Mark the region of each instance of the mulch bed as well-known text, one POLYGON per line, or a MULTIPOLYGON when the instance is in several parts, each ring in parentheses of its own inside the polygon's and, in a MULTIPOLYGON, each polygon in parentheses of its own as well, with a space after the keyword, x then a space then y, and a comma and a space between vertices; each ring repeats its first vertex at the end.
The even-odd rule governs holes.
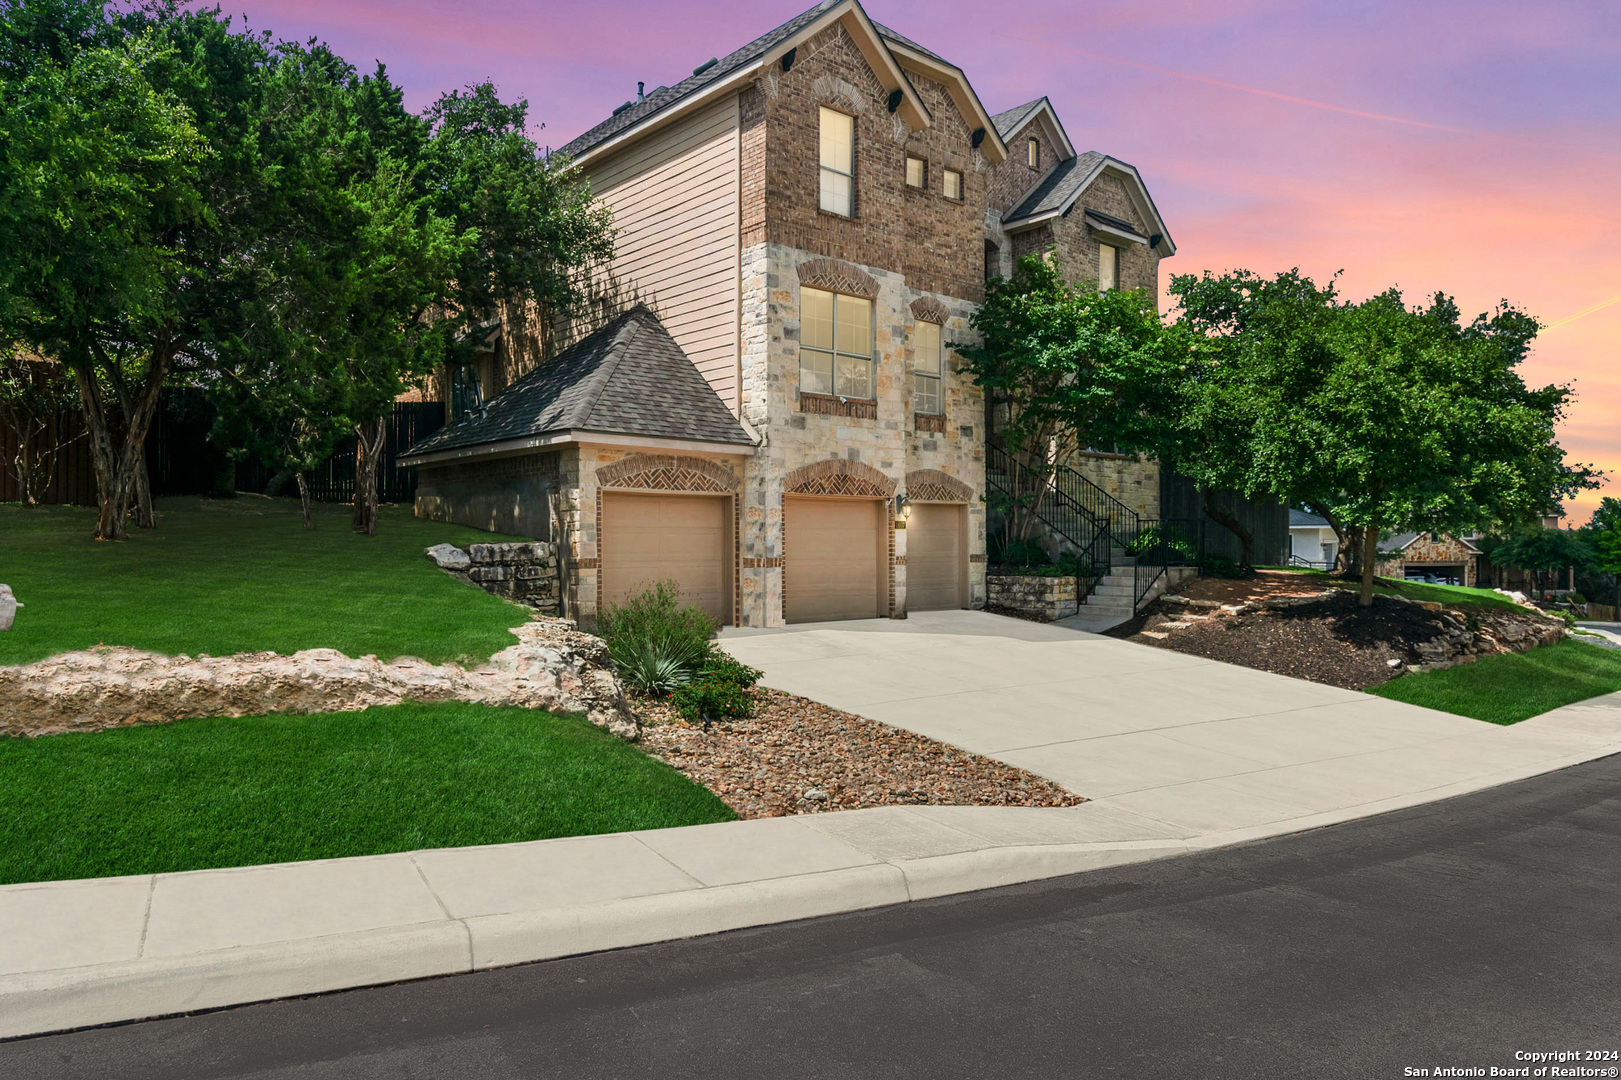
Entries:
POLYGON ((1062 807, 1086 801, 1052 782, 1028 772, 952 746, 771 689, 759 688, 754 717, 713 726, 709 732, 680 718, 663 701, 641 698, 633 704, 643 723, 642 748, 717 794, 743 819, 892 805, 965 805, 1062 807))

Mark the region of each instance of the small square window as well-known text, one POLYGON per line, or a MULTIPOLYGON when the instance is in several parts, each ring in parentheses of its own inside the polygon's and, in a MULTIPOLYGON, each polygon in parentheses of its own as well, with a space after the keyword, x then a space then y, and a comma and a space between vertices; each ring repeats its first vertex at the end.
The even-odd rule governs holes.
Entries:
POLYGON ((944 183, 943 188, 944 193, 947 198, 958 200, 962 199, 962 175, 960 171, 946 168, 943 172, 944 183))
POLYGON ((1040 144, 1038 138, 1030 137, 1027 145, 1028 165, 1032 169, 1040 167, 1040 144))
POLYGON ((911 187, 918 188, 926 188, 926 162, 921 158, 908 155, 906 162, 906 184, 911 187))

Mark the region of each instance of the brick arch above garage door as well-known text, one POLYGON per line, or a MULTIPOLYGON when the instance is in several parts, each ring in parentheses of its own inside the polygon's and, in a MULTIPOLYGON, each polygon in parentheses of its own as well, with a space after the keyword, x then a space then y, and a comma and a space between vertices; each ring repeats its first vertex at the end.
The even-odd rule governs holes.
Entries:
POLYGON ((914 502, 965 503, 973 501, 974 490, 964 481, 938 470, 914 470, 906 474, 906 489, 908 498, 914 502))
POLYGON ((715 461, 685 456, 635 454, 598 468, 595 476, 599 487, 679 492, 693 492, 734 493, 738 484, 737 475, 724 464, 715 461))
POLYGON ((895 480, 875 468, 858 462, 836 459, 818 462, 792 471, 784 478, 785 494, 804 495, 839 495, 888 499, 893 497, 897 485, 895 480))

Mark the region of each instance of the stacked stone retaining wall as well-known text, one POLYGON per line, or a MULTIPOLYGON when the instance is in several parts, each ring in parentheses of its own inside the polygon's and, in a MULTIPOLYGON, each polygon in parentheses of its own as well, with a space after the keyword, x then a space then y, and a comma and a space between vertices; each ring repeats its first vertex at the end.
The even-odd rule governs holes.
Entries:
POLYGON ((1048 577, 1029 575, 1014 575, 993 572, 987 575, 987 605, 992 608, 1001 608, 1026 614, 1050 621, 1077 614, 1079 610, 1079 594, 1077 578, 1071 577, 1048 577))

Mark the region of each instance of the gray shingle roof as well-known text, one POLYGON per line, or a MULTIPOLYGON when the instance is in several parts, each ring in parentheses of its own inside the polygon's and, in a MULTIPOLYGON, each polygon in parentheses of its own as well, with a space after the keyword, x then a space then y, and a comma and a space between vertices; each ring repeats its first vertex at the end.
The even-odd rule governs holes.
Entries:
MULTIPOLYGON (((572 157, 578 157, 648 118, 757 61, 766 53, 806 28, 843 0, 823 0, 812 7, 737 50, 719 59, 715 65, 698 75, 692 75, 672 86, 660 87, 642 101, 598 124, 561 148, 559 152, 572 157)), ((873 25, 880 36, 941 62, 948 63, 931 51, 875 21, 873 25)))
POLYGON ((1106 157, 1102 154, 1092 150, 1058 163, 1048 174, 1022 201, 1004 216, 1004 223, 1010 223, 1060 210, 1081 187, 1106 157))
POLYGON ((489 402, 479 417, 443 428, 411 447, 408 456, 572 430, 609 434, 753 445, 748 435, 648 307, 639 304, 526 375, 489 402))
POLYGON ((1328 522, 1321 516, 1304 511, 1291 508, 1289 512, 1289 527, 1330 527, 1328 522))
POLYGON ((1032 101, 992 116, 991 120, 999 136, 1005 143, 1048 99, 1044 96, 1032 101))

